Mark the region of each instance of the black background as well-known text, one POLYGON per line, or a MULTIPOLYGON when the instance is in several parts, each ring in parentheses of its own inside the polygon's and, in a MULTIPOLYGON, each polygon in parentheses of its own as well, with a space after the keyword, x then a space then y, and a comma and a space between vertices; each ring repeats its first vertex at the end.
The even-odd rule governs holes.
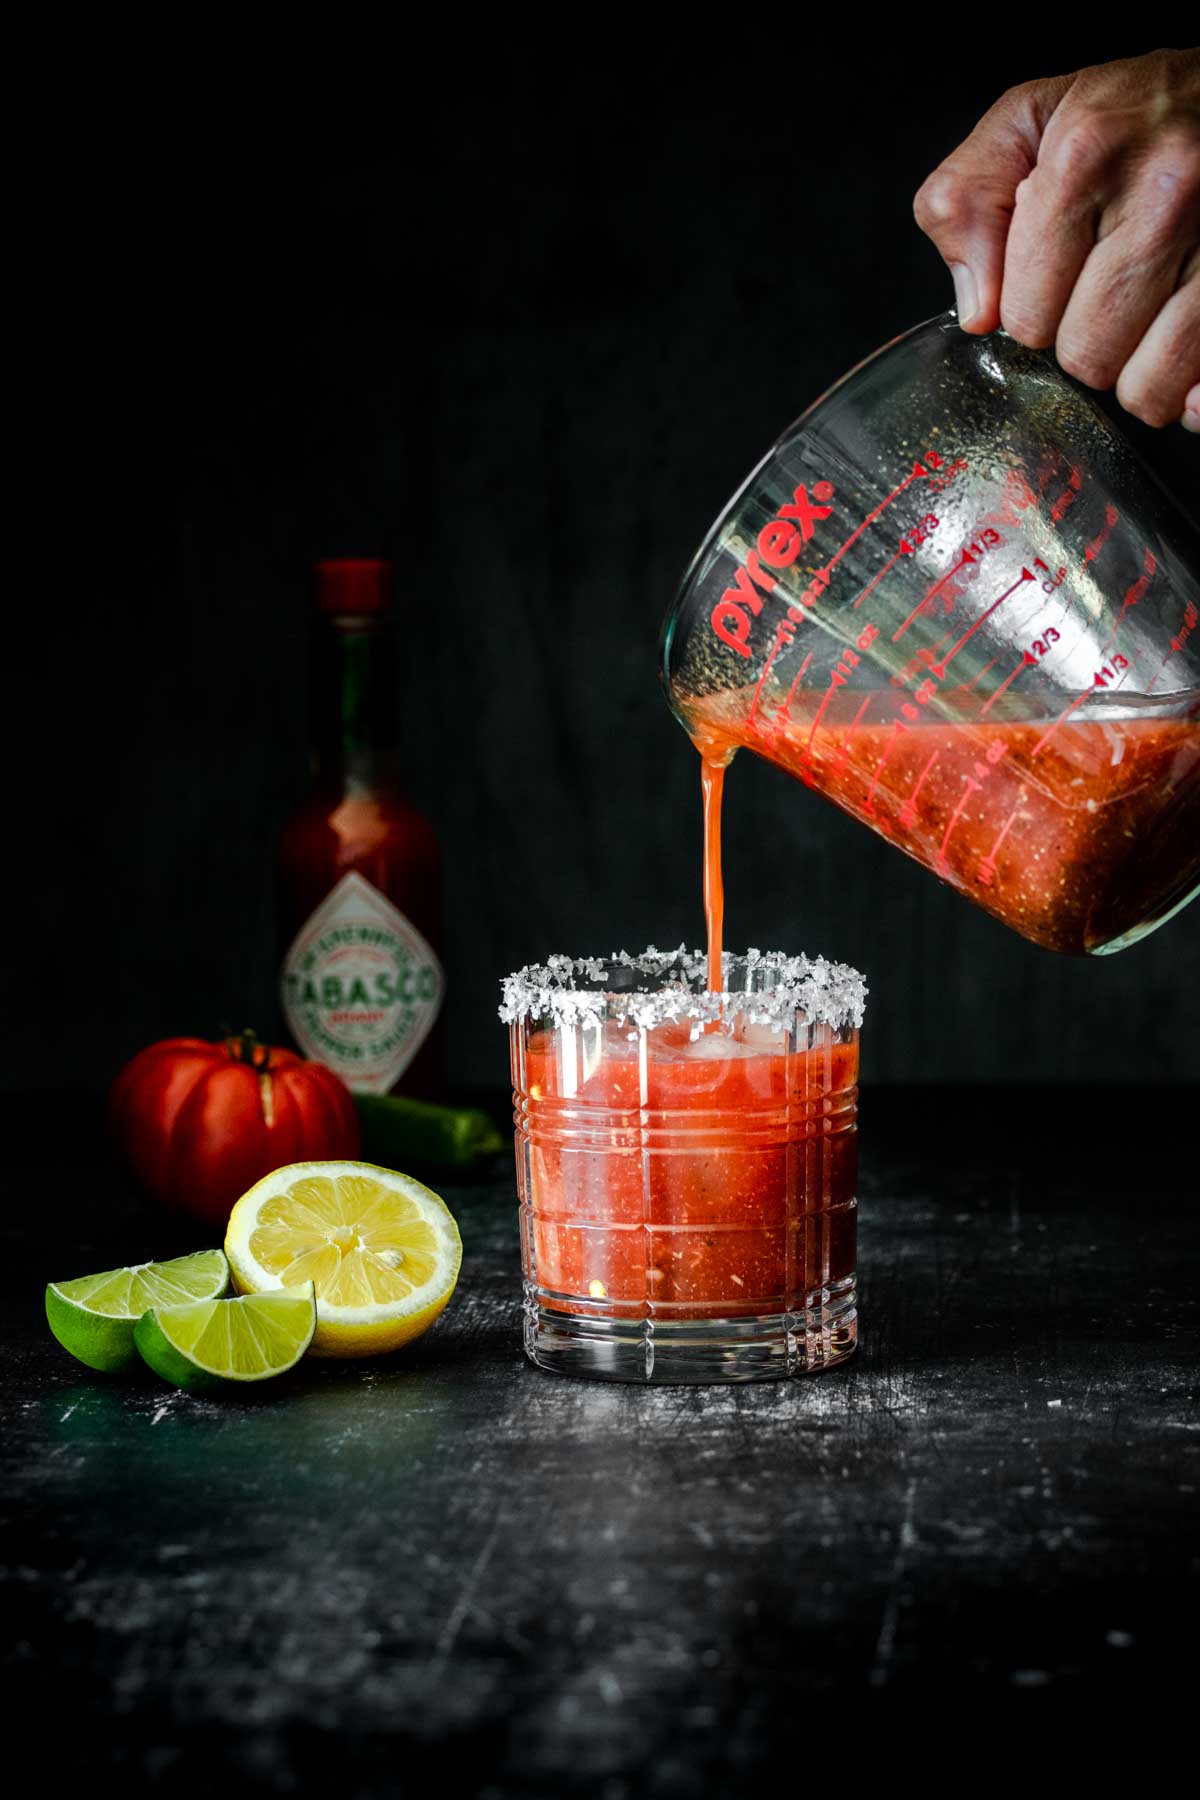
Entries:
MULTIPOLYGON (((48 516, 29 593, 13 604, 33 632, 15 673, 18 789, 33 806, 12 880, 20 949, 11 961, 5 1082, 101 1085, 143 1041, 275 1017, 271 837, 305 786, 307 565, 320 554, 393 554, 401 599, 403 735, 412 796, 438 822, 447 854, 450 1055, 458 1084, 500 1085, 507 1051, 494 1011, 498 976, 545 953, 700 940, 698 764, 657 687, 656 633, 681 571, 716 510, 781 428, 852 362, 951 300, 950 279, 910 219, 912 192, 1000 92, 1016 81, 1152 46, 1129 37, 970 48, 920 16, 893 45, 857 43, 855 27, 790 13, 692 48, 642 32, 589 41, 564 33, 514 47, 466 26, 434 47, 361 44, 349 68, 296 86, 283 56, 271 79, 242 77, 233 47, 187 89, 125 69, 59 110, 21 282, 32 317, 18 356, 35 380, 44 441, 32 468, 48 516)), ((1199 914, 1111 961, 1073 962, 1029 947, 786 776, 741 756, 728 780, 728 944, 804 949, 856 962, 871 980, 864 1072, 873 1080, 1180 1080, 1200 1074, 1191 992, 1200 973, 1199 914)), ((1200 452, 1182 433, 1132 430, 1178 495, 1196 494, 1200 452)))

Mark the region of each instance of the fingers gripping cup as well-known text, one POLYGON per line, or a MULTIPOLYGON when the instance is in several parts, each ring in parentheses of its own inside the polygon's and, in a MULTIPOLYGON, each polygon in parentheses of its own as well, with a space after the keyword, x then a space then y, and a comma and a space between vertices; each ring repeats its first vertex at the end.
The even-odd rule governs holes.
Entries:
POLYGON ((555 957, 505 980, 501 1016, 510 1026, 523 1267, 525 1352, 539 1367, 570 1375, 634 1382, 711 1383, 779 1378, 829 1367, 852 1353, 856 1342, 856 1114, 859 1030, 866 991, 861 975, 845 966, 757 952, 723 958, 724 992, 708 993, 703 955, 652 950, 605 960, 555 957))

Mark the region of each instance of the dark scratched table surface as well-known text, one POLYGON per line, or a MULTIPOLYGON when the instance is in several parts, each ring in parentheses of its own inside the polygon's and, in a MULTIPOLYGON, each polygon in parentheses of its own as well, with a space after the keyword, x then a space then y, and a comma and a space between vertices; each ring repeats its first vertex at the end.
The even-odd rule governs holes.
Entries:
POLYGON ((22 1721, 49 1711, 58 1770, 118 1777, 129 1791, 391 1794, 445 1789, 485 1800, 591 1792, 603 1799, 732 1794, 782 1762, 824 1784, 823 1729, 894 1711, 1014 1715, 1081 1697, 1131 1718, 1181 1687, 1194 1711, 1195 1654, 1181 1676, 1176 1630, 1196 1606, 1200 1424, 1197 1394, 1195 1091, 1097 1089, 886 1090, 865 1094, 861 1113, 861 1351, 851 1363, 816 1378, 735 1388, 642 1390, 560 1380, 525 1365, 518 1337, 518 1256, 511 1171, 445 1193, 461 1224, 466 1251, 457 1298, 432 1333, 391 1361, 308 1367, 269 1395, 221 1404, 192 1399, 147 1378, 116 1384, 73 1365, 43 1327, 43 1283, 186 1247, 171 1224, 141 1207, 108 1163, 93 1112, 78 1100, 8 1103, 6 1188, 3 1218, 4 1703, 22 1721))

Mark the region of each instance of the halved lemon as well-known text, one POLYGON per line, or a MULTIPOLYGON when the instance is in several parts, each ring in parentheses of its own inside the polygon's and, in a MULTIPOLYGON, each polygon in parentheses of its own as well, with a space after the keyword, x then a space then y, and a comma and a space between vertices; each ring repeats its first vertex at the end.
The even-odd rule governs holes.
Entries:
POLYGON ((370 1164, 343 1160, 288 1165, 263 1178, 234 1205, 224 1245, 237 1289, 256 1294, 311 1280, 315 1286, 318 1319, 311 1354, 341 1357, 371 1356, 394 1350, 421 1335, 441 1313, 453 1293, 461 1263, 462 1245, 454 1218, 440 1197, 411 1177, 370 1164))

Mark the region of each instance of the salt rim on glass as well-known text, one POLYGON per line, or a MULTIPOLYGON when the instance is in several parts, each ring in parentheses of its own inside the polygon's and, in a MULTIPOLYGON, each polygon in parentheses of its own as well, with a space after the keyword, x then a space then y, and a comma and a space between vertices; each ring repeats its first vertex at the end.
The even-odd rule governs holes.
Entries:
POLYGON ((667 1022, 692 1021, 691 1038, 695 1041, 707 1027, 732 1031, 736 1021, 785 1029, 802 1013, 810 1025, 861 1027, 867 990, 863 975, 850 966, 816 958, 749 949, 744 957, 725 952, 722 959, 725 975, 744 974, 745 986, 716 993, 706 990, 707 960, 703 952, 686 950, 661 951, 652 945, 636 957, 622 950, 607 958, 551 955, 544 964, 531 964, 503 979, 499 1018, 508 1025, 550 1017, 556 1024, 600 1023, 602 1018, 648 1030, 667 1022), (616 970, 659 981, 652 991, 614 988, 611 984, 616 970))

